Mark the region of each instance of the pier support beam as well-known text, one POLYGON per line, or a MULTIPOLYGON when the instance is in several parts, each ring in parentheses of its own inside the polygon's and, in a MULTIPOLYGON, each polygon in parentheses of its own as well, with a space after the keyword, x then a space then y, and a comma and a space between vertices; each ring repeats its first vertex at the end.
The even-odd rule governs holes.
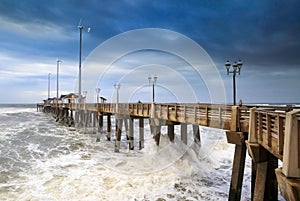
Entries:
POLYGON ((300 199, 300 179, 293 178, 289 178, 284 175, 282 171, 282 168, 277 168, 275 171, 281 194, 286 200, 293 201, 299 201, 300 199))
POLYGON ((154 131, 153 136, 154 138, 157 146, 159 146, 161 133, 161 126, 153 126, 153 133, 154 131))
POLYGON ((247 145, 249 152, 250 157, 251 155, 252 161, 252 180, 251 191, 252 197, 254 201, 270 201, 278 199, 278 187, 276 178, 275 174, 275 170, 278 166, 278 159, 270 153, 270 152, 260 145, 256 143, 251 143, 247 141, 247 145))
POLYGON ((201 145, 200 130, 199 125, 193 125, 194 140, 195 143, 201 145))
POLYGON ((187 145, 187 124, 185 123, 181 123, 181 139, 184 143, 185 144, 187 145))
POLYGON ((111 139, 111 114, 107 114, 107 140, 110 141, 111 139))
POLYGON ((96 134, 97 132, 96 128, 97 129, 96 127, 97 117, 97 112, 92 112, 92 120, 93 134, 96 134))
POLYGON ((170 141, 173 142, 174 142, 174 136, 175 138, 174 131, 174 124, 170 124, 169 126, 168 124, 168 136, 170 141))
POLYGON ((96 142, 100 142, 102 131, 103 133, 103 115, 104 114, 100 113, 98 115, 98 132, 96 140, 96 142))
POLYGON ((116 126, 117 131, 116 129, 116 135, 115 148, 115 152, 119 152, 120 148, 121 137, 122 129, 123 121, 124 121, 121 117, 120 119, 116 119, 117 124, 116 122, 117 128, 116 126))
POLYGON ((125 118, 124 121, 125 130, 126 134, 127 141, 129 141, 129 124, 130 118, 125 118))
POLYGON ((235 144, 235 151, 234 155, 232 173, 228 200, 236 201, 241 199, 242 187, 244 172, 245 165, 246 151, 246 146, 245 141, 248 137, 247 133, 237 132, 233 132, 227 131, 226 134, 228 143, 235 144))
POLYGON ((129 130, 128 134, 129 136, 128 135, 129 141, 129 150, 134 150, 134 118, 130 118, 129 121, 129 130))
POLYGON ((84 126, 83 124, 84 128, 84 133, 87 134, 87 130, 88 122, 89 112, 85 110, 83 115, 84 117, 83 116, 84 121, 83 122, 84 126))
POLYGON ((144 120, 143 118, 139 118, 139 148, 140 150, 144 148, 144 120))
POLYGON ((79 126, 79 117, 80 119, 79 114, 80 113, 79 110, 76 110, 75 113, 75 128, 78 128, 79 126))
POLYGON ((70 116, 69 119, 70 117, 69 123, 69 127, 74 126, 74 119, 73 114, 74 116, 73 111, 71 108, 70 112, 70 116))

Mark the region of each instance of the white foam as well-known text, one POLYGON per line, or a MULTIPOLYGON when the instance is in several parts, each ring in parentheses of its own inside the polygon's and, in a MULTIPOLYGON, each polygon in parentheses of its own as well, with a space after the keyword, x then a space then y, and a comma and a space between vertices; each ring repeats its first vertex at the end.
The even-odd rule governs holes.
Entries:
MULTIPOLYGON (((19 178, 0 185, 0 200, 101 200, 105 201, 116 200, 149 200, 154 201, 161 197, 167 200, 179 200, 185 198, 191 200, 227 200, 229 189, 234 146, 227 143, 224 131, 200 127, 202 147, 193 143, 193 132, 188 132, 188 145, 182 143, 178 134, 181 130, 175 126, 175 138, 173 143, 169 142, 166 132, 163 128, 159 147, 158 148, 149 132, 149 127, 145 124, 145 149, 129 151, 127 141, 122 141, 122 147, 119 154, 114 152, 114 142, 107 142, 102 134, 101 143, 95 143, 96 135, 88 135, 68 130, 67 128, 51 126, 47 133, 43 133, 42 136, 54 135, 61 140, 56 149, 63 147, 70 149, 66 152, 58 152, 50 156, 42 150, 50 152, 55 148, 43 149, 40 144, 29 143, 28 148, 30 154, 44 155, 46 158, 38 157, 30 162, 31 168, 19 173, 19 178)), ((250 196, 250 168, 251 164, 248 157, 246 166, 245 183, 246 189, 243 189, 242 199, 247 200, 250 196)), ((39 134, 36 130, 33 134, 39 134)))
MULTIPOLYGON (((188 180, 193 184, 193 178, 197 180, 213 170, 212 163, 218 163, 221 157, 213 152, 210 154, 205 154, 205 157, 199 157, 203 148, 193 144, 189 146, 182 143, 176 135, 174 143, 170 143, 166 135, 161 135, 161 146, 157 147, 154 142, 146 144, 147 149, 140 151, 133 151, 121 150, 121 153, 113 153, 113 146, 95 153, 87 152, 83 150, 79 150, 68 155, 61 155, 54 158, 37 161, 34 165, 34 171, 30 174, 25 175, 29 180, 23 193, 20 194, 18 198, 34 199, 41 200, 139 200, 146 199, 155 200, 159 197, 166 197, 167 193, 180 197, 174 185, 183 180, 188 180), (138 175, 135 171, 139 170, 138 175), (184 152, 179 150, 185 150, 184 152)), ((38 146, 30 145, 32 151, 39 151, 38 146)), ((103 142, 103 146, 111 144, 110 142, 103 142)), ((215 148, 223 149, 216 145, 215 148)), ((193 188, 199 188, 198 185, 193 188)))

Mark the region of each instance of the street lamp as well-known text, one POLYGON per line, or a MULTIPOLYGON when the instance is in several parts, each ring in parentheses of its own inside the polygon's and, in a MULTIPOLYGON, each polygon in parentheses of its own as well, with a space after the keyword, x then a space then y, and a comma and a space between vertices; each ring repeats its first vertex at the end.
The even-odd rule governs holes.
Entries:
POLYGON ((91 28, 89 27, 85 29, 81 24, 81 20, 79 24, 77 27, 79 28, 80 32, 80 40, 79 55, 79 84, 78 91, 79 89, 78 93, 80 97, 81 95, 81 65, 82 49, 82 30, 84 29, 88 32, 90 32, 91 28))
POLYGON ((100 88, 96 88, 97 98, 97 105, 99 102, 99 98, 100 88))
POLYGON ((152 101, 154 104, 155 100, 155 89, 154 85, 156 85, 156 82, 158 77, 156 75, 152 77, 150 76, 148 77, 149 83, 150 84, 152 84, 152 101))
POLYGON ((48 73, 48 100, 50 97, 50 81, 51 73, 48 73))
POLYGON ((56 96, 58 101, 59 97, 59 65, 62 61, 58 59, 56 60, 57 66, 57 95, 56 96))
POLYGON ((228 60, 225 64, 225 66, 227 70, 227 74, 228 76, 230 72, 231 73, 233 74, 233 97, 234 105, 236 105, 236 83, 235 79, 237 72, 240 76, 241 67, 242 69, 243 64, 241 60, 240 59, 237 63, 236 60, 232 66, 232 70, 230 70, 231 65, 229 61, 228 60))
POLYGON ((119 103, 119 90, 121 85, 119 84, 114 84, 114 86, 117 91, 117 103, 119 103))

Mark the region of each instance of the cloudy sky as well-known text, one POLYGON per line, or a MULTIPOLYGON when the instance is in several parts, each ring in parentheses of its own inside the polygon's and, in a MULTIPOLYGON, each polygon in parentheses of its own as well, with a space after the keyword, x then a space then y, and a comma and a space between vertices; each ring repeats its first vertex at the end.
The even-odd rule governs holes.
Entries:
POLYGON ((296 0, 281 1, 277 0, 232 1, 214 0, 183 1, 163 0, 158 1, 128 0, 124 1, 76 0, 28 0, 24 1, 14 0, 0 0, 0 103, 37 103, 48 97, 48 74, 51 73, 51 97, 56 96, 56 58, 63 61, 60 65, 60 94, 77 92, 79 41, 79 30, 77 26, 80 20, 84 27, 91 27, 91 33, 83 32, 83 79, 83 84, 93 78, 96 84, 87 90, 90 98, 94 102, 94 93, 91 88, 100 87, 102 95, 113 101, 114 83, 121 83, 120 95, 122 100, 130 88, 130 95, 122 101, 140 101, 151 102, 151 88, 148 84, 147 76, 156 74, 158 78, 156 87, 157 101, 214 101, 213 95, 218 87, 228 103, 232 103, 232 75, 228 76, 224 64, 228 59, 232 63, 240 58, 244 63, 240 75, 237 75, 237 99, 247 103, 300 103, 300 94, 297 89, 300 84, 300 42, 299 38, 300 28, 300 2, 296 0), (131 35, 132 31, 145 29, 150 31, 154 28, 164 30, 155 40, 154 49, 149 49, 146 43, 144 52, 142 44, 137 51, 129 51, 121 56, 115 53, 122 47, 126 47, 152 37, 145 34, 144 38, 131 35), (203 68, 197 73, 186 57, 194 53, 186 43, 179 43, 188 38, 203 48, 204 53, 200 53, 199 60, 211 59, 210 68, 203 68), (160 50, 158 43, 164 47, 175 45, 182 48, 182 55, 177 55, 172 51, 160 50), (114 43, 119 36, 123 36, 128 32, 129 40, 114 43), (214 80, 205 78, 208 73, 217 73, 214 80), (112 63, 103 62, 110 56, 115 57, 112 63), (110 45, 110 49, 104 53, 105 45, 110 45), (194 98, 186 100, 186 96, 194 98))

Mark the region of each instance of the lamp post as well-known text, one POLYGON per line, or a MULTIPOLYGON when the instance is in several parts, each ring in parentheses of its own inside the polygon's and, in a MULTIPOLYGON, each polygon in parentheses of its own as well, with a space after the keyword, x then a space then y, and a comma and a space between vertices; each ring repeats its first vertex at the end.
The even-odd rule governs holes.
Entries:
POLYGON ((89 27, 85 29, 81 24, 81 21, 77 27, 79 28, 80 32, 80 39, 79 54, 79 80, 78 93, 80 97, 81 95, 81 65, 82 49, 82 30, 84 29, 88 32, 90 32, 91 28, 89 27))
POLYGON ((243 64, 241 60, 240 59, 237 63, 236 60, 232 66, 232 70, 230 69, 231 65, 229 61, 228 60, 225 64, 225 66, 227 70, 227 74, 228 76, 230 72, 231 73, 233 74, 233 104, 236 105, 236 81, 235 79, 237 72, 240 76, 241 67, 242 69, 243 64))
POLYGON ((115 84, 114 86, 117 91, 117 105, 119 102, 119 90, 121 85, 119 84, 115 84))
POLYGON ((150 84, 152 84, 152 101, 154 104, 155 100, 155 87, 153 87, 157 84, 156 83, 158 77, 156 75, 152 77, 150 76, 148 77, 149 83, 150 84))
POLYGON ((97 105, 99 102, 99 98, 100 88, 96 88, 97 98, 97 105))
POLYGON ((50 81, 51 73, 48 73, 48 100, 50 97, 50 81))
POLYGON ((56 96, 58 101, 59 97, 59 65, 62 61, 58 59, 56 60, 57 66, 57 95, 56 96))

